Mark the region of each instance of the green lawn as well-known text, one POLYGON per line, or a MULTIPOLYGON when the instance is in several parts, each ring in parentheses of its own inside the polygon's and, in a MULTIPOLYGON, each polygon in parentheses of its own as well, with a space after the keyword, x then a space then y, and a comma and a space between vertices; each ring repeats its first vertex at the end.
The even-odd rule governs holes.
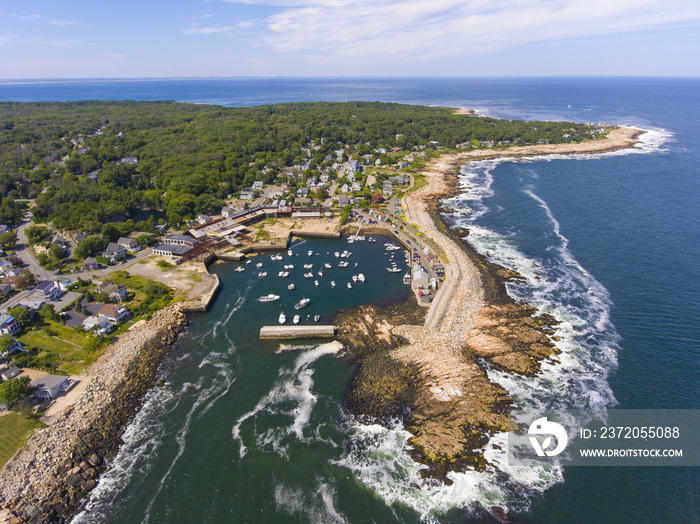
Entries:
POLYGON ((10 459, 25 442, 27 437, 36 429, 45 426, 42 423, 25 417, 16 413, 12 412, 4 416, 0 417, 0 468, 10 459))

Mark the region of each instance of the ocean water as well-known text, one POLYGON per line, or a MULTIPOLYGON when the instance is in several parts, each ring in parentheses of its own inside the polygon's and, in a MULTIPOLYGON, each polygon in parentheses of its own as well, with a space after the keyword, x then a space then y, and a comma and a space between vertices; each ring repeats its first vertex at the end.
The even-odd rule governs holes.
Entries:
MULTIPOLYGON (((509 287, 509 292, 560 319, 562 365, 545 367, 539 378, 525 379, 490 371, 491 378, 506 386, 523 407, 644 408, 698 408, 700 347, 700 124, 693 114, 700 105, 700 80, 694 79, 266 79, 2 83, 1 100, 168 99, 235 106, 311 100, 378 100, 474 108, 489 116, 528 119, 562 119, 634 125, 647 131, 642 149, 609 154, 478 162, 462 168, 460 195, 449 201, 448 223, 469 228, 472 245, 495 261, 520 272, 527 282, 509 287)), ((196 317, 176 349, 164 361, 159 372, 166 386, 151 390, 125 435, 122 449, 76 522, 484 522, 476 506, 507 506, 517 522, 550 523, 625 522, 700 522, 699 468, 568 468, 565 462, 547 468, 513 471, 507 481, 494 470, 453 475, 453 486, 427 486, 420 481, 419 467, 406 454, 407 435, 398 422, 391 428, 361 424, 348 414, 342 400, 354 367, 335 355, 335 345, 260 343, 256 338, 260 325, 276 323, 278 311, 303 295, 313 298, 307 314, 331 315, 336 310, 358 304, 400 298, 407 289, 385 272, 381 244, 310 241, 297 249, 303 261, 309 248, 319 253, 314 263, 348 247, 369 282, 347 291, 341 269, 329 270, 317 287, 297 274, 295 296, 285 289, 281 303, 259 304, 257 297, 280 289, 276 272, 264 279, 233 271, 233 265, 213 266, 224 286, 210 313, 196 317), (335 278, 339 287, 328 288, 328 278, 335 278)), ((485 454, 497 466, 506 467, 493 445, 485 454)))

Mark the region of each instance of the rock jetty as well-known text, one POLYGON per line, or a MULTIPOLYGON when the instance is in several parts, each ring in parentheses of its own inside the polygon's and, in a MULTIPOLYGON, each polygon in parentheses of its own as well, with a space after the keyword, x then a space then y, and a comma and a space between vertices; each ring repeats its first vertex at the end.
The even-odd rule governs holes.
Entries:
POLYGON ((0 473, 0 522, 22 523, 26 522, 39 523, 65 522, 78 510, 82 499, 95 487, 101 474, 122 443, 121 439, 125 426, 133 417, 138 409, 143 396, 152 385, 162 358, 173 346, 188 323, 188 313, 206 310, 218 290, 218 278, 215 277, 209 291, 195 301, 177 303, 155 313, 149 321, 135 326, 119 337, 118 341, 107 348, 90 369, 91 380, 77 401, 60 413, 50 426, 36 431, 21 450, 8 462, 0 473))

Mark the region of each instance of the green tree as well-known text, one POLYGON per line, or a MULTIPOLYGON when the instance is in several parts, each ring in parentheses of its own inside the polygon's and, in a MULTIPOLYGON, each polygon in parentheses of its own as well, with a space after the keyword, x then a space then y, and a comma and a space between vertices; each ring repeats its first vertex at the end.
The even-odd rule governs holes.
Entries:
POLYGON ((3 334, 0 338, 0 354, 8 353, 15 344, 15 338, 10 334, 3 334))
POLYGON ((0 235, 0 245, 4 250, 13 249, 15 248, 17 239, 16 231, 9 231, 0 235))
POLYGON ((30 394, 33 389, 30 384, 30 378, 27 376, 23 376, 18 378, 8 380, 4 382, 0 383, 0 403, 5 404, 12 404, 21 400, 30 394))
POLYGON ((26 308, 22 307, 16 307, 9 311, 10 315, 16 319, 20 324, 24 328, 33 323, 32 315, 26 308))
POLYGON ((83 259, 94 256, 101 251, 107 246, 107 241, 100 237, 94 236, 92 237, 88 237, 82 240, 75 249, 74 254, 77 258, 83 259))
POLYGON ((25 232, 29 244, 33 245, 49 241, 52 238, 53 234, 51 230, 43 226, 35 225, 26 228, 25 232))

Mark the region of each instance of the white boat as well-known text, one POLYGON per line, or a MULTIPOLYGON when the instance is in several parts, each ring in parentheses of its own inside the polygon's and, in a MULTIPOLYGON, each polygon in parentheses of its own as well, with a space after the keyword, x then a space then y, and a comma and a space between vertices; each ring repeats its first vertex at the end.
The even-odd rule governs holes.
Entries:
POLYGON ((313 278, 313 273, 311 272, 307 272, 309 273, 305 273, 304 276, 306 278, 313 278))
POLYGON ((316 281, 315 279, 314 284, 317 288, 319 284, 318 280, 317 279, 316 281))
POLYGON ((390 267, 392 268, 387 268, 387 271, 391 273, 396 273, 401 272, 401 269, 397 267, 390 267))
POLYGON ((258 275, 260 277, 265 277, 267 276, 267 272, 259 272, 258 275))
POLYGON ((320 315, 315 315, 314 317, 314 321, 317 322, 320 320, 320 315))
POLYGON ((331 281, 331 286, 333 287, 337 286, 336 285, 335 281, 331 281))
POLYGON ((284 265, 284 269, 290 270, 288 269, 294 269, 294 265, 292 264, 287 264, 289 265, 284 265))
POLYGON ((276 255, 271 255, 271 257, 270 257, 272 261, 273 261, 277 260, 276 255))
POLYGON ((289 276, 289 272, 287 271, 282 271, 277 274, 281 277, 285 278, 289 276))
POLYGON ((293 255, 293 253, 291 249, 290 248, 287 252, 288 256, 292 257, 293 255))
POLYGON ((262 262, 256 264, 257 269, 258 268, 260 268, 264 265, 261 263, 262 262))
POLYGON ((340 253, 336 251, 337 252, 334 252, 335 257, 338 258, 340 255, 340 253))
POLYGON ((271 294, 258 298, 260 302, 271 302, 276 301, 280 299, 280 295, 271 294))
POLYGON ((354 243, 354 239, 353 238, 349 238, 347 241, 348 244, 350 244, 354 243))
POLYGON ((338 267, 348 267, 349 263, 345 261, 341 261, 340 263, 339 261, 338 267))
POLYGON ((349 281, 347 284, 347 288, 350 289, 352 288, 352 285, 349 281))
POLYGON ((234 268, 234 271, 239 272, 243 272, 244 270, 245 269, 241 266, 234 268))
POLYGON ((393 251, 401 249, 401 247, 396 245, 397 244, 390 243, 386 243, 385 246, 386 250, 389 251, 393 251))
POLYGON ((287 286, 289 290, 291 290, 295 289, 295 284, 293 283, 291 283, 287 286))
POLYGON ((410 273, 406 273, 403 277, 403 283, 409 285, 410 285, 411 281, 411 277, 410 273))
POLYGON ((358 279, 357 275, 353 275, 352 278, 353 282, 355 282, 356 283, 358 279))
POLYGON ((360 272, 357 276, 357 277, 359 281, 364 283, 365 281, 365 276, 361 273, 360 272))
POLYGON ((313 264, 304 264, 304 269, 311 269, 313 268, 313 264))
POLYGON ((306 298, 301 298, 303 299, 293 306, 298 310, 303 308, 307 306, 310 302, 310 299, 306 298))
POLYGON ((340 258, 348 258, 352 253, 346 250, 341 253, 340 258))
POLYGON ((313 251, 311 250, 310 249, 307 253, 307 254, 309 257, 313 256, 313 251))
POLYGON ((294 315, 293 320, 293 322, 294 324, 298 324, 300 320, 300 315, 296 314, 298 315, 294 315))
POLYGON ((331 264, 327 263, 324 263, 324 267, 328 269, 330 269, 332 267, 331 264))
POLYGON ((321 270, 317 272, 318 276, 321 277, 323 276, 323 272, 321 270))
POLYGON ((286 321, 286 315, 283 313, 285 312, 281 312, 278 320, 280 324, 284 324, 286 321))

